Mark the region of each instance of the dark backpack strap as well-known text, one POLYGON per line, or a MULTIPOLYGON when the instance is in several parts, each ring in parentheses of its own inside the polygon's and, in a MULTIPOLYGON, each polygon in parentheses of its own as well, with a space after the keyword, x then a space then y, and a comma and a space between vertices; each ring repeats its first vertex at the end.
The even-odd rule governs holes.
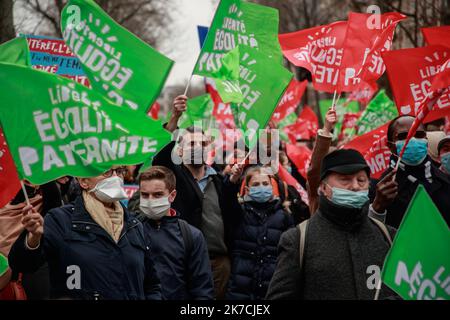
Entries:
POLYGON ((185 274, 186 287, 191 281, 191 275, 189 271, 189 266, 190 260, 189 258, 193 250, 193 238, 192 233, 187 222, 182 219, 178 219, 178 225, 179 225, 183 240, 184 246, 184 261, 185 269, 184 276, 185 274))

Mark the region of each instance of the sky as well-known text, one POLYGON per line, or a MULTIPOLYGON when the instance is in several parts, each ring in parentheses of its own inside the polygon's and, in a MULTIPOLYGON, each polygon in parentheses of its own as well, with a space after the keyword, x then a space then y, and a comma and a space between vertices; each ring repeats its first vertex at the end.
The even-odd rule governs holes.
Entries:
MULTIPOLYGON (((197 59, 200 49, 197 31, 197 25, 209 26, 211 22, 218 2, 211 0, 173 0, 177 2, 178 8, 174 14, 173 18, 176 23, 174 23, 172 32, 173 36, 166 40, 160 51, 176 62, 175 63, 165 85, 183 84, 187 82, 197 59)), ((193 82, 201 81, 200 77, 194 77, 193 82)))

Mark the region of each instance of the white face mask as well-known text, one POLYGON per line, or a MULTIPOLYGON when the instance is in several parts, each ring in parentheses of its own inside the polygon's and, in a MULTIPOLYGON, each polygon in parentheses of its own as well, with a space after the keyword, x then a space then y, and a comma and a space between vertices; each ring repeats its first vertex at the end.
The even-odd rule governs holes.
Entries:
POLYGON ((156 199, 151 200, 149 199, 145 199, 141 197, 140 200, 140 210, 150 219, 155 220, 159 220, 167 214, 167 212, 170 208, 170 203, 168 199, 168 197, 164 197, 156 199))
POLYGON ((103 203, 110 203, 128 198, 126 194, 122 187, 123 183, 122 179, 117 176, 113 176, 102 180, 98 182, 94 188, 88 192, 94 192, 95 196, 103 203))

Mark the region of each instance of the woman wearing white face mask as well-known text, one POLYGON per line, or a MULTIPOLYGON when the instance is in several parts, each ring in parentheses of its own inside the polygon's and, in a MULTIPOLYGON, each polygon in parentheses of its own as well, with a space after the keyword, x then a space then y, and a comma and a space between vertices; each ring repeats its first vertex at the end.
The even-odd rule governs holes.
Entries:
POLYGON ((11 269, 21 271, 28 271, 38 268, 44 261, 48 261, 50 276, 52 298, 93 299, 118 299, 122 300, 149 299, 161 299, 160 285, 150 255, 150 249, 144 238, 143 225, 121 205, 119 201, 126 198, 122 179, 126 169, 121 167, 112 169, 97 177, 89 178, 77 178, 82 191, 81 195, 71 204, 48 211, 44 221, 31 205, 23 209, 23 222, 25 230, 14 244, 9 257, 11 269))
POLYGON ((164 298, 168 300, 187 300, 214 299, 214 285, 208 255, 206 243, 201 231, 178 218, 177 212, 170 207, 177 194, 175 177, 172 171, 162 166, 153 166, 139 176, 140 196, 140 213, 139 218, 144 225, 145 237, 151 245, 156 270, 161 281, 161 287, 164 298))

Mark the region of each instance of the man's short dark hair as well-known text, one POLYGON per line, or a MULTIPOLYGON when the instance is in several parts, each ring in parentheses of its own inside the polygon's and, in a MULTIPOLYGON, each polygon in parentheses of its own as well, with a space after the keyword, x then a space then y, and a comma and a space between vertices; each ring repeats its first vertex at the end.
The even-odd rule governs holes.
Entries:
POLYGON ((148 169, 139 175, 139 186, 142 181, 158 180, 162 180, 165 184, 167 189, 171 192, 176 189, 176 178, 173 172, 169 169, 163 166, 153 166, 148 169))

